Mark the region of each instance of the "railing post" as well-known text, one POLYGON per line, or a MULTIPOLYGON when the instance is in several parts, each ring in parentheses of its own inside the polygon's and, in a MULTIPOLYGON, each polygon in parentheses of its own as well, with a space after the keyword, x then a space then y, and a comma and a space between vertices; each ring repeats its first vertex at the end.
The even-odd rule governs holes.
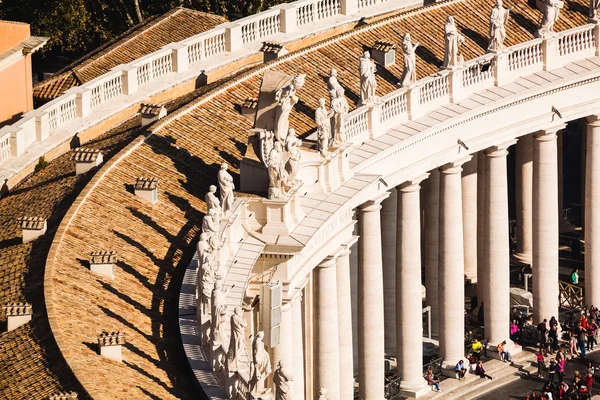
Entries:
POLYGON ((241 48, 243 43, 241 25, 231 22, 222 25, 225 27, 225 46, 227 51, 232 52, 237 50, 241 48))
POLYGON ((83 86, 79 86, 68 90, 71 90, 76 94, 76 113, 77 117, 82 118, 89 116, 91 112, 91 89, 83 86))
MULTIPOLYGON (((358 0, 341 0, 341 14, 346 15, 352 15, 357 13, 358 11, 358 0)), ((315 3, 315 7, 316 9, 316 5, 315 3)))
POLYGON ((423 112, 422 107, 420 103, 420 86, 412 85, 408 87, 406 98, 407 96, 407 106, 408 116, 409 120, 414 120, 421 116, 423 112))
POLYGON ((31 111, 30 114, 34 119, 34 127, 36 134, 36 139, 38 142, 42 142, 49 137, 50 133, 49 115, 48 111, 36 109, 31 111))
POLYGON ((292 4, 287 3, 272 7, 280 10, 280 28, 281 32, 285 33, 289 33, 297 31, 297 7, 292 4))
POLYGON ((465 91, 463 85, 463 72, 464 68, 454 68, 449 71, 448 77, 449 79, 448 83, 449 85, 449 93, 451 103, 456 103, 461 100, 465 98, 465 91))
POLYGON ((544 71, 555 69, 560 67, 559 44, 559 38, 557 34, 544 38, 542 43, 542 47, 544 67, 544 71))
POLYGON ((189 66, 188 53, 188 45, 178 42, 174 42, 176 43, 171 43, 164 47, 170 49, 172 53, 171 57, 172 63, 172 72, 183 72, 187 70, 189 66))
POLYGON ((129 65, 120 65, 110 69, 113 71, 121 71, 122 77, 121 75, 122 92, 123 94, 130 95, 138 91, 137 71, 137 67, 129 65))
POLYGON ((494 71, 494 82, 496 87, 501 86, 509 82, 509 78, 508 61, 509 57, 509 53, 505 51, 495 53, 493 65, 494 71))
POLYGON ((595 56, 600 56, 600 22, 596 22, 594 26, 594 31, 595 49, 595 56))
POLYGON ((369 108, 367 113, 368 117, 368 122, 369 138, 372 139, 376 138, 382 135, 384 132, 381 126, 381 112, 383 104, 380 100, 372 103, 369 103, 368 108, 369 108))
POLYGON ((22 131, 22 127, 16 127, 13 125, 7 127, 7 131, 10 132, 10 141, 11 157, 18 157, 24 153, 25 149, 25 136, 22 131))

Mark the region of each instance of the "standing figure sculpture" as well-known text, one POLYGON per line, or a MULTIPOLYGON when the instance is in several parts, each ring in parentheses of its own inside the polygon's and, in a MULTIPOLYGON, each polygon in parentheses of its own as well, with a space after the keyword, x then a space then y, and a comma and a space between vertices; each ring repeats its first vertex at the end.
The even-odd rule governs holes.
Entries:
POLYGON ((197 295, 199 299, 201 314, 206 315, 210 315, 210 303, 211 295, 214 284, 214 272, 213 268, 214 260, 211 247, 208 241, 208 233, 201 233, 197 248, 198 260, 197 281, 197 295))
POLYGON ((448 16, 444 29, 445 33, 445 54, 443 67, 450 68, 460 66, 464 62, 462 54, 459 54, 459 46, 463 44, 465 40, 464 36, 457 31, 453 16, 448 16))
POLYGON ((292 374, 287 371, 285 367, 285 361, 280 359, 278 366, 274 372, 273 377, 273 381, 275 385, 275 400, 292 400, 292 395, 293 379, 292 374))
POLYGON ((221 328, 226 312, 227 307, 225 301, 227 295, 234 286, 228 289, 223 288, 220 280, 215 280, 214 286, 211 297, 211 338, 213 345, 216 340, 220 339, 221 328))
POLYGON ((214 287, 215 279, 215 275, 213 270, 210 265, 206 265, 201 267, 198 273, 201 280, 201 315, 211 315, 211 304, 212 292, 214 287))
POLYGON ((493 52, 501 50, 505 47, 503 43, 506 37, 505 25, 508 21, 510 10, 503 7, 502 0, 496 0, 496 5, 492 9, 490 14, 489 29, 490 42, 487 51, 493 52))
POLYGON ((297 185, 298 181, 296 178, 300 164, 301 155, 300 146, 302 145, 302 141, 296 137, 294 129, 289 129, 288 134, 286 138, 285 145, 285 149, 288 155, 288 159, 285 168, 285 186, 290 189, 297 185))
POLYGON ((541 4, 542 10, 540 10, 542 13, 542 17, 538 31, 536 33, 536 37, 543 38, 550 34, 554 33, 554 25, 559 18, 560 10, 564 7, 564 2, 560 0, 542 0, 537 4, 541 4))
POLYGON ((281 143, 279 141, 275 141, 271 150, 268 155, 267 165, 269 180, 268 199, 280 199, 285 195, 283 185, 284 177, 284 172, 282 163, 283 161, 283 151, 281 143))
POLYGON ((275 132, 277 140, 283 141, 285 138, 289 128, 289 117, 294 105, 298 102, 298 98, 295 94, 296 90, 293 83, 281 89, 276 92, 275 98, 277 102, 276 113, 276 132, 275 132))
POLYGON ((349 111, 349 105, 345 97, 344 93, 344 89, 340 87, 336 93, 336 97, 333 102, 332 107, 334 114, 334 133, 333 144, 337 146, 342 145, 345 141, 345 128, 346 116, 349 111))
POLYGON ((374 100, 376 96, 376 90, 377 86, 376 77, 376 66, 373 60, 371 60, 369 51, 365 51, 361 57, 359 62, 360 82, 360 99, 359 106, 370 102, 374 100))
POLYGON ((208 211, 208 214, 204 216, 201 226, 202 233, 206 233, 210 244, 210 236, 217 236, 219 227, 218 222, 217 210, 213 208, 208 211))
POLYGON ((337 89, 342 87, 341 86, 338 81, 337 76, 337 70, 335 69, 331 69, 330 74, 330 75, 327 82, 328 90, 330 97, 330 108, 332 107, 332 103, 334 98, 336 97, 337 89))
POLYGON ((409 33, 406 33, 403 39, 402 46, 404 57, 404 65, 403 74, 401 79, 399 83, 400 86, 408 86, 416 82, 416 50, 419 45, 417 42, 413 43, 409 33))
POLYGON ((241 307, 236 307, 232 316, 230 324, 231 328, 230 345, 227 354, 226 363, 228 372, 231 374, 240 370, 240 358, 242 353, 242 349, 245 345, 245 327, 247 326, 247 322, 243 317, 243 311, 241 307))
POLYGON ((327 110, 326 103, 324 98, 319 98, 319 106, 315 112, 315 120, 317 127, 317 147, 321 156, 326 157, 328 154, 329 142, 331 138, 331 118, 334 113, 332 110, 327 110))
POLYGON ((589 18, 588 22, 594 23, 598 23, 599 20, 600 22, 600 0, 590 0, 589 9, 589 18))
POLYGON ((220 200, 219 199, 216 195, 217 187, 214 185, 210 185, 209 190, 205 196, 205 200, 207 207, 207 211, 211 209, 215 209, 217 211, 217 215, 220 216, 222 212, 220 200))
POLYGON ((271 372, 271 367, 269 355, 266 349, 263 341, 265 332, 259 331, 253 341, 252 348, 252 353, 253 373, 250 385, 251 393, 255 396, 259 396, 265 393, 265 380, 271 372))
POLYGON ((228 163, 223 163, 218 174, 218 179, 220 195, 220 204, 222 208, 222 211, 225 216, 228 216, 233 207, 234 198, 234 194, 233 192, 235 188, 233 178, 227 171, 228 167, 228 163))

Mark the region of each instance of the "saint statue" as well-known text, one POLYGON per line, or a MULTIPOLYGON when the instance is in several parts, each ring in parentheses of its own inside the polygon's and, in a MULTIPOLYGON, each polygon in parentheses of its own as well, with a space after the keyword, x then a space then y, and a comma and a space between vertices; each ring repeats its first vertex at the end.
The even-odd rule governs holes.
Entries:
POLYGON ((360 82, 360 101, 359 106, 370 102, 374 100, 376 96, 376 90, 377 86, 376 77, 376 66, 373 60, 371 60, 369 51, 365 51, 361 57, 359 62, 360 82))
POLYGON ((302 145, 302 141, 296 137, 294 129, 289 129, 285 144, 285 148, 287 152, 288 158, 287 163, 285 169, 286 173, 286 177, 285 184, 288 188, 292 188, 298 184, 298 180, 296 178, 300 164, 301 154, 300 146, 302 145))
POLYGON ((289 117, 294 105, 298 102, 298 98, 295 94, 297 90, 292 82, 291 84, 277 91, 275 97, 277 102, 276 113, 276 132, 275 132, 277 140, 284 141, 289 129, 289 117))
POLYGON ((490 41, 487 51, 493 52, 501 50, 505 47, 503 43, 506 37, 505 25, 508 21, 510 10, 503 7, 502 0, 496 0, 496 5, 492 9, 490 16, 489 29, 490 41))
POLYGON ((317 127, 317 146, 321 156, 326 157, 328 153, 329 143, 331 136, 331 118, 334 113, 332 110, 327 110, 326 103, 324 98, 319 98, 319 106, 315 112, 315 120, 317 127))
POLYGON ((264 337, 264 332, 261 331, 257 333, 252 345, 252 352, 253 374, 250 384, 251 393, 254 395, 262 395, 265 391, 265 380, 271 372, 271 367, 269 355, 266 349, 263 341, 264 337))
POLYGON ((280 359, 278 366, 274 372, 273 377, 273 381, 275 385, 275 400, 292 400, 292 395, 293 379, 292 374, 287 371, 285 367, 285 361, 280 359))
POLYGON ((327 82, 328 90, 330 97, 330 107, 332 107, 332 103, 334 98, 336 97, 336 93, 338 88, 342 88, 338 81, 337 76, 337 70, 335 69, 331 69, 330 74, 330 75, 327 82))
POLYGON ((214 270, 208 265, 199 267, 198 276, 201 281, 201 290, 200 294, 201 314, 204 315, 211 315, 211 303, 212 291, 214 287, 215 279, 214 270))
POLYGON ((218 229, 219 227, 217 223, 218 218, 216 209, 213 208, 208 211, 208 214, 203 217, 202 226, 201 224, 202 233, 206 233, 210 241, 210 235, 218 235, 218 229))
POLYGON ((344 90, 341 86, 336 93, 336 97, 332 103, 332 107, 334 114, 334 138, 333 143, 339 146, 345 142, 345 128, 346 116, 349 111, 349 105, 344 94, 344 90))
POLYGON ((590 0, 589 11, 589 22, 596 23, 600 20, 600 0, 590 0))
POLYGON ((536 33, 536 37, 541 38, 545 37, 550 34, 554 32, 553 28, 555 24, 559 17, 560 11, 564 6, 564 2, 560 0, 541 0, 540 3, 542 6, 542 19, 538 30, 536 33))
POLYGON ((284 175, 283 166, 283 151, 281 143, 276 140, 268 156, 267 164, 269 179, 268 199, 277 199, 282 198, 285 194, 283 188, 284 175))
POLYGON ((220 204, 222 208, 222 212, 227 216, 232 209, 234 200, 234 196, 233 192, 235 188, 233 178, 227 171, 228 167, 228 163, 223 163, 218 174, 218 179, 220 194, 220 204))
POLYGON ((214 344, 216 340, 220 340, 221 327, 225 316, 227 307, 225 301, 227 295, 234 286, 228 289, 223 288, 220 280, 216 280, 214 283, 214 287, 212 291, 211 298, 211 335, 212 343, 214 344))
POLYGON ((241 307, 236 307, 232 316, 230 324, 231 330, 230 343, 226 360, 227 369, 230 374, 239 371, 241 366, 240 359, 244 345, 245 347, 245 327, 247 326, 247 322, 243 317, 243 311, 241 307))
POLYGON ((217 211, 216 215, 219 216, 222 214, 221 205, 220 201, 215 194, 217 189, 218 188, 214 185, 210 185, 209 190, 205 196, 205 201, 207 206, 207 210, 214 209, 217 211))
POLYGON ((406 33, 403 39, 402 46, 404 57, 404 65, 403 74, 399 84, 402 86, 408 86, 416 82, 416 55, 415 51, 419 45, 417 42, 413 43, 409 33, 406 33))
POLYGON ((464 36, 457 31, 453 16, 448 16, 444 29, 445 31, 445 57, 443 66, 446 68, 456 67, 462 65, 463 61, 463 56, 459 52, 459 46, 465 42, 464 36))

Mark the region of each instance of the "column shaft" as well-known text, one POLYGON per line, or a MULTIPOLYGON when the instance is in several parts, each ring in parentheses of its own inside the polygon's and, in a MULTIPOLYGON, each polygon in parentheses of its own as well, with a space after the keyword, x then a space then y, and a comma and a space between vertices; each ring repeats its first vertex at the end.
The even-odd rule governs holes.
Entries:
POLYGON ((533 177, 533 135, 526 135, 519 138, 516 147, 516 218, 517 240, 517 250, 515 256, 519 261, 530 265, 532 261, 532 243, 533 239, 532 234, 532 211, 533 199, 532 195, 533 177))
POLYGON ((460 359, 464 359, 464 263, 462 225, 461 169, 460 164, 450 164, 440 168, 440 196, 439 241, 439 277, 440 329, 440 355, 444 360, 444 364, 449 369, 453 369, 455 365, 460 359))
POLYGON ((302 296, 298 295, 292 302, 292 327, 293 353, 294 389, 293 391, 295 400, 305 400, 304 357, 304 343, 302 317, 302 296))
POLYGON ((585 242, 585 304, 597 306, 600 302, 600 272, 598 272, 600 267, 600 209, 597 213, 596 211, 600 205, 600 121, 594 117, 588 118, 586 141, 586 163, 585 186, 585 228, 584 232, 585 242))
POLYGON ((484 151, 477 152, 477 166, 478 170, 477 187, 477 274, 478 278, 477 291, 478 306, 483 301, 484 297, 484 281, 486 280, 487 266, 484 259, 484 244, 483 237, 485 230, 484 212, 485 196, 486 163, 484 151))
POLYGON ((439 283, 438 274, 438 262, 439 254, 438 250, 439 232, 439 171, 436 169, 431 171, 429 177, 424 181, 425 199, 425 205, 424 209, 425 219, 425 255, 426 302, 431 308, 431 319, 432 337, 438 338, 439 334, 439 306, 438 287, 439 283))
POLYGON ((558 280, 559 276, 558 255, 558 206, 557 190, 558 190, 557 150, 556 131, 547 133, 541 132, 534 136, 533 153, 533 196, 534 200, 532 209, 533 233, 533 291, 536 322, 558 315, 558 280))
POLYGON ((325 388, 330 398, 335 399, 339 398, 340 381, 339 368, 339 342, 338 319, 336 263, 335 259, 327 259, 315 269, 315 339, 315 388, 317 393, 320 388, 325 388))
POLYGON ((396 306, 395 302, 396 294, 396 230, 397 208, 397 190, 391 190, 388 198, 381 203, 382 207, 381 212, 382 242, 384 301, 385 353, 389 355, 396 355, 396 306))
POLYGON ((382 258, 380 213, 382 196, 379 201, 370 201, 361 206, 359 217, 359 230, 360 234, 359 243, 358 295, 359 367, 360 397, 369 400, 380 400, 384 398, 384 381, 385 377, 384 364, 384 327, 382 258))
POLYGON ((338 255, 337 262, 337 287, 338 309, 339 349, 340 400, 352 400, 354 395, 353 339, 352 322, 350 272, 350 251, 346 250, 342 254, 338 255))
POLYGON ((478 161, 474 156, 470 161, 466 162, 463 167, 462 178, 462 199, 463 221, 463 241, 465 265, 465 276, 474 283, 478 282, 477 269, 477 215, 478 177, 477 173, 478 161))
MULTIPOLYGON (((288 302, 282 306, 281 311, 280 336, 280 341, 278 345, 271 349, 271 359, 273 370, 277 367, 278 363, 283 360, 286 366, 286 369, 295 376, 293 368, 294 364, 293 359, 294 356, 292 334, 293 336, 292 317, 292 304, 288 302)), ((272 384, 272 378, 268 379, 272 384)), ((273 391, 274 389, 274 383, 273 385, 273 391)))

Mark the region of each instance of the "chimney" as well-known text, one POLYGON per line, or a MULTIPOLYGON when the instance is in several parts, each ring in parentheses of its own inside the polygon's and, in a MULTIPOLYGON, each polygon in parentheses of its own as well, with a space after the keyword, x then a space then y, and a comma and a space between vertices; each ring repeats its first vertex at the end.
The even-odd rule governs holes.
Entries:
POLYGON ((395 64, 395 44, 391 42, 380 40, 376 41, 371 50, 371 57, 379 64, 385 67, 395 64))
POLYGON ((163 106, 151 104, 142 104, 141 106, 140 113, 142 117, 142 122, 141 126, 143 127, 148 125, 154 122, 167 116, 167 109, 163 106))
POLYGON ((118 362, 122 362, 122 347, 125 343, 124 333, 118 332, 120 331, 109 333, 105 331, 98 336, 98 344, 101 357, 102 356, 118 362))
POLYGON ((264 54, 263 59, 264 63, 265 63, 283 56, 287 54, 288 50, 284 46, 283 44, 276 42, 270 42, 264 41, 260 50, 264 54))
POLYGON ((54 394, 49 396, 49 400, 77 400, 78 396, 79 395, 75 392, 68 392, 70 393, 64 392, 58 392, 54 394))
POLYGON ((22 239, 23 243, 27 243, 32 241, 45 234, 47 230, 47 220, 40 217, 23 217, 18 220, 22 231, 22 239))
POLYGON ((32 306, 27 303, 6 303, 3 307, 5 314, 7 318, 7 332, 11 331, 31 321, 32 317, 32 306))
POLYGON ((241 114, 252 122, 254 122, 255 117, 257 109, 258 101, 258 99, 254 98, 247 98, 244 102, 241 107, 241 114))
POLYGON ((156 203, 158 199, 158 190, 157 192, 159 181, 157 178, 143 178, 139 177, 141 178, 137 178, 134 188, 135 195, 145 200, 151 204, 156 203))
POLYGON ((85 148, 80 147, 74 150, 73 158, 76 164, 76 175, 79 175, 85 173, 94 168, 102 164, 103 160, 103 156, 100 150, 85 148))
POLYGON ((90 270, 91 272, 114 281, 114 265, 117 260, 117 251, 96 251, 90 253, 90 270))

